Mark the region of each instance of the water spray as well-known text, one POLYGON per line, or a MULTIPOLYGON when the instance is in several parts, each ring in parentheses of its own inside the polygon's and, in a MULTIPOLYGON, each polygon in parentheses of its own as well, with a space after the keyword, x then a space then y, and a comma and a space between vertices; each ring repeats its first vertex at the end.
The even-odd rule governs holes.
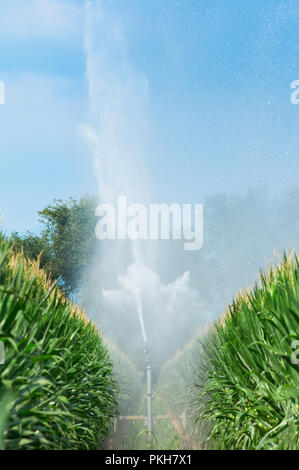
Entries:
POLYGON ((147 418, 148 438, 148 442, 151 442, 152 438, 153 426, 152 401, 152 375, 151 358, 149 344, 146 334, 145 329, 143 313, 142 304, 140 293, 136 293, 136 298, 138 315, 144 344, 144 348, 146 371, 146 376, 147 390, 146 394, 147 400, 147 418))
POLYGON ((145 346, 148 345, 147 335, 146 335, 144 322, 142 305, 141 296, 139 292, 137 292, 136 295, 137 310, 140 324, 143 341, 143 342, 145 346))

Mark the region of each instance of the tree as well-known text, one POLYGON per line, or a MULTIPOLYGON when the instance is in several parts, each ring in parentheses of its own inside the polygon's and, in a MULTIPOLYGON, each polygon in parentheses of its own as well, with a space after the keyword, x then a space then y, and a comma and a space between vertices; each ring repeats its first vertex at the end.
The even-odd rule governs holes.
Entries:
POLYGON ((59 279, 59 283, 62 289, 69 295, 77 293, 79 288, 81 277, 85 267, 89 264, 94 251, 96 242, 95 231, 95 226, 96 222, 95 215, 96 201, 88 195, 78 200, 71 198, 67 201, 55 200, 53 204, 48 206, 39 212, 40 220, 45 227, 42 233, 43 240, 46 240, 51 260, 48 267, 54 278, 59 279))
POLYGON ((19 251, 23 250, 25 257, 35 260, 39 257, 40 261, 40 267, 44 269, 47 272, 49 272, 49 268, 51 264, 52 260, 50 252, 48 240, 43 236, 39 236, 35 235, 28 231, 23 235, 21 235, 17 232, 13 232, 10 237, 10 240, 13 242, 15 251, 19 251))
POLYGON ((37 259, 40 255, 40 266, 50 275, 53 280, 57 280, 61 288, 68 296, 76 294, 79 289, 81 277, 85 268, 90 262, 97 240, 95 234, 95 226, 96 222, 95 215, 96 201, 89 196, 85 196, 78 201, 72 198, 66 201, 58 199, 48 206, 39 212, 40 220, 44 227, 39 236, 27 231, 23 236, 16 232, 13 233, 10 238, 13 242, 16 250, 23 250, 26 257, 33 259, 37 259))

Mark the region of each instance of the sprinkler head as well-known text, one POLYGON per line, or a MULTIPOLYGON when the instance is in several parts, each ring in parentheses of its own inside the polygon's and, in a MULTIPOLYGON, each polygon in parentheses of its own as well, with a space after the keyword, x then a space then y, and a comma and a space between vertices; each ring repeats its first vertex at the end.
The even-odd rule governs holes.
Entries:
POLYGON ((150 362, 150 358, 151 358, 150 354, 150 350, 148 342, 147 344, 146 342, 144 346, 145 360, 146 362, 150 362))

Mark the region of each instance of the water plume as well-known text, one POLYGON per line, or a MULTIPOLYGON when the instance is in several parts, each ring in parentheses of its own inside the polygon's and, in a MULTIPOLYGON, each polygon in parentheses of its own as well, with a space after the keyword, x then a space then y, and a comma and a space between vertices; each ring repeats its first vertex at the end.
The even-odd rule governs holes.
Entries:
MULTIPOLYGON (((99 189, 98 194, 99 202, 116 203, 118 196, 126 196, 129 203, 138 203, 149 204, 151 196, 150 184, 146 168, 147 151, 148 147, 147 127, 148 83, 146 77, 135 70, 128 60, 127 47, 122 27, 111 3, 105 0, 86 1, 85 43, 87 59, 87 74, 90 104, 89 122, 83 127, 92 152, 99 189)), ((87 274, 83 294, 84 300, 89 312, 105 332, 109 336, 134 359, 142 354, 142 346, 151 341, 154 356, 159 363, 170 353, 166 352, 169 345, 172 352, 176 350, 176 336, 181 335, 180 327, 183 322, 182 318, 178 323, 178 318, 186 308, 198 308, 200 304, 198 294, 189 287, 189 274, 186 272, 177 279, 163 284, 154 268, 163 254, 160 246, 149 241, 142 243, 138 241, 116 240, 101 242, 101 250, 87 274)))

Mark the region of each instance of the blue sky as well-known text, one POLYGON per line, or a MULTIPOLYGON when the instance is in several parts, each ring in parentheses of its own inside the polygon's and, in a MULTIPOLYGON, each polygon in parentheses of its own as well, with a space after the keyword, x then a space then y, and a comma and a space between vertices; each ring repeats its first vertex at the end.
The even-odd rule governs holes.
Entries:
MULTIPOLYGON (((299 79, 299 10, 296 0, 252 0, 248 2, 236 0, 103 0, 103 5, 119 17, 126 38, 128 59, 134 68, 147 77, 149 88, 148 120, 150 145, 147 165, 156 202, 201 202, 204 196, 218 192, 242 192, 255 186, 277 193, 298 184, 299 106, 290 104, 290 83, 299 79)), ((0 79, 6 83, 6 104, 0 106, 0 214, 5 212, 4 227, 6 231, 38 230, 37 211, 55 199, 95 192, 97 185, 89 149, 79 128, 86 119, 88 104, 87 84, 85 77, 84 30, 84 2, 80 0, 11 0, 0 6, 0 79)))

